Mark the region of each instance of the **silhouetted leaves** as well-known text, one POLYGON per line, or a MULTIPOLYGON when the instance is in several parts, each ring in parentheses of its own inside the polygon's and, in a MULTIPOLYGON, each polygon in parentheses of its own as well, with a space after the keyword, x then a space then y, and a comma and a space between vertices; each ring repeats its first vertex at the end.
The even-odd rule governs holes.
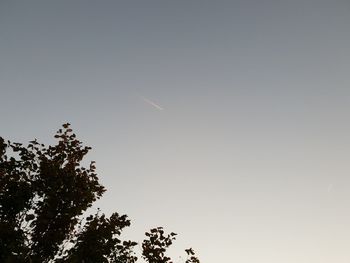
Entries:
MULTIPOLYGON (((82 145, 67 122, 54 136, 58 141, 56 145, 47 147, 36 140, 30 141, 26 147, 19 143, 12 143, 0 137, 0 262, 8 263, 17 262, 43 263, 48 262, 73 263, 98 263, 103 262, 126 263, 133 263, 137 261, 133 249, 137 243, 132 241, 122 241, 120 237, 122 230, 131 225, 127 216, 114 213, 109 217, 98 212, 85 218, 82 215, 93 203, 103 195, 105 188, 99 183, 94 162, 91 162, 88 168, 81 166, 81 162, 91 148, 82 145)), ((171 263, 170 258, 165 255, 166 249, 172 244, 176 234, 172 233, 165 235, 162 228, 155 228, 146 233, 147 239, 142 242, 142 257, 150 263, 171 263)), ((192 250, 185 250, 190 257, 185 263, 199 263, 192 250)))
POLYGON ((195 258, 195 253, 193 249, 192 248, 186 249, 185 250, 186 254, 187 252, 188 258, 185 263, 200 263, 199 259, 196 256, 195 258))
POLYGON ((82 230, 76 236, 76 241, 74 247, 68 252, 68 256, 60 262, 92 262, 90 263, 99 262, 120 262, 131 263, 136 262, 137 258, 133 254, 132 249, 137 243, 129 241, 122 241, 118 238, 123 228, 129 226, 130 222, 125 215, 120 216, 116 213, 112 214, 108 219, 104 214, 100 215, 98 213, 88 217, 82 230))
POLYGON ((157 227, 159 228, 154 228, 144 234, 149 238, 144 240, 142 244, 142 248, 143 250, 142 255, 145 260, 150 263, 172 263, 171 259, 165 255, 166 250, 172 243, 175 239, 176 234, 175 233, 171 233, 167 235, 164 235, 164 231, 162 227, 157 227))

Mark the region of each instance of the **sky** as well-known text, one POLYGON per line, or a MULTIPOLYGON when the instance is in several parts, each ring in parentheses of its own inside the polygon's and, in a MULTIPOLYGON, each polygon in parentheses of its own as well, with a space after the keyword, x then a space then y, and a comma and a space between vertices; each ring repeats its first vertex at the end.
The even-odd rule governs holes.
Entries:
POLYGON ((108 214, 117 211, 130 217, 132 224, 125 236, 142 241, 144 232, 152 227, 161 226, 180 235, 169 253, 180 263, 184 248, 193 247, 203 263, 229 262, 250 263, 348 263, 350 259, 350 118, 350 2, 346 0, 317 0, 157 1, 93 1, 87 0, 33 1, 0 0, 0 135, 13 141, 25 142, 35 138, 47 144, 55 143, 53 136, 63 123, 69 122, 82 141, 93 148, 86 160, 96 160, 98 175, 108 191, 96 205, 108 214))

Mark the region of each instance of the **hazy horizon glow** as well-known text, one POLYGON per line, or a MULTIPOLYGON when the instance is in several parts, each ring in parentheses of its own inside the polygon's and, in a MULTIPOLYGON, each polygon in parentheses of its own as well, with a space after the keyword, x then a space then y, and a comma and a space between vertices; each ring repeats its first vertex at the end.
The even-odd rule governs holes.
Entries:
POLYGON ((348 263, 350 259, 350 136, 349 114, 350 110, 350 2, 341 0, 229 1, 19 1, 3 0, 0 4, 0 101, 1 136, 14 141, 27 142, 35 137, 47 144, 54 143, 53 136, 62 123, 70 122, 81 140, 93 148, 87 159, 96 161, 99 177, 108 190, 97 206, 107 213, 116 211, 130 215, 132 226, 126 235, 141 241, 144 232, 155 225, 180 234, 170 254, 183 255, 183 249, 193 246, 203 263, 229 262, 250 263, 348 263))

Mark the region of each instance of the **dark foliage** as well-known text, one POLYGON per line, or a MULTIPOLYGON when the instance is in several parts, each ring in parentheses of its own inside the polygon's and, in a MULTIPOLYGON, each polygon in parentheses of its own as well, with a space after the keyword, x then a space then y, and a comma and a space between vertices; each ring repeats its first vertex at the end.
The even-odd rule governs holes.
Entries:
MULTIPOLYGON (((94 162, 91 162, 88 168, 82 167, 81 162, 91 148, 82 145, 70 128, 70 124, 64 124, 54 137, 58 139, 57 145, 47 147, 35 140, 24 146, 19 143, 13 143, 0 137, 0 262, 8 263, 17 262, 30 263, 54 262, 65 263, 98 263, 103 262, 126 263, 133 263, 137 261, 133 248, 138 244, 132 241, 122 241, 119 236, 124 228, 130 226, 127 216, 114 213, 109 217, 99 212, 84 218, 83 213, 105 192, 105 188, 99 183, 95 168, 94 162)), ((146 233, 147 239, 142 242, 142 256, 148 263, 172 263, 171 259, 165 255, 166 248, 170 246, 175 238, 175 233, 165 235, 162 228, 155 228, 146 233)), ((191 248, 186 251, 188 258, 185 263, 199 263, 191 248)))

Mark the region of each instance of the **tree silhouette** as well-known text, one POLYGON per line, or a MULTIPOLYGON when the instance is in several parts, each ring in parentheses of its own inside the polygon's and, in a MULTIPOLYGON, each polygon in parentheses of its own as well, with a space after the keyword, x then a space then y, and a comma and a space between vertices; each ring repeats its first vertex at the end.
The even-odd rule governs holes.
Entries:
MULTIPOLYGON (((134 249, 137 243, 129 240, 124 241, 119 238, 123 229, 130 226, 130 221, 127 216, 114 213, 109 217, 99 211, 94 214, 84 217, 83 213, 107 190, 99 183, 95 168, 95 163, 91 162, 88 168, 82 166, 81 161, 91 148, 83 145, 77 138, 67 122, 54 137, 58 139, 57 145, 47 147, 35 140, 24 146, 20 143, 13 143, 0 137, 0 262, 9 263, 15 262, 22 263, 56 262, 63 263, 98 263, 103 262, 126 263, 133 263, 137 261, 134 249)), ((142 244, 142 258, 150 263, 172 263, 171 259, 165 255, 166 250, 172 243, 175 238, 174 232, 166 235, 162 228, 155 228, 146 233, 146 238, 142 244)), ((186 249, 188 257, 185 263, 200 263, 192 249, 186 249)))

